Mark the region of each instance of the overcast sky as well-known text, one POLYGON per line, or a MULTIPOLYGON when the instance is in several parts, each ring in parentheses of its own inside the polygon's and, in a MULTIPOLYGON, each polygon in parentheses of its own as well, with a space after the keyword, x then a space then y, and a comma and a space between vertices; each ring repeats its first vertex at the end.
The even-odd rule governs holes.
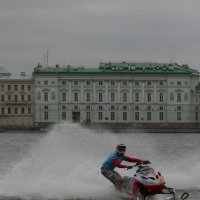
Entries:
POLYGON ((99 62, 119 61, 152 62, 176 62, 182 64, 188 64, 193 68, 200 70, 200 0, 0 0, 0 64, 13 73, 18 73, 22 71, 32 72, 33 68, 39 63, 46 64, 45 54, 49 51, 49 65, 53 65, 57 64, 64 65, 68 64, 78 66, 82 65, 92 67, 98 67, 99 62))

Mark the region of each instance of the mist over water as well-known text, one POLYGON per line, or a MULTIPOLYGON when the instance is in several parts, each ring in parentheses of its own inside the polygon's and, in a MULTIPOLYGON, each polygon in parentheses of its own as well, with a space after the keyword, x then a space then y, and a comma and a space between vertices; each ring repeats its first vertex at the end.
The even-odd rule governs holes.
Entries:
MULTIPOLYGON (((116 195, 111 183, 104 178, 100 173, 100 168, 102 163, 105 159, 115 148, 116 144, 123 143, 127 145, 127 155, 149 160, 152 162, 152 166, 161 171, 164 175, 166 179, 167 185, 182 189, 188 189, 193 188, 200 189, 200 173, 197 172, 200 170, 200 160, 197 159, 199 153, 194 151, 192 155, 188 156, 187 152, 183 155, 184 159, 173 155, 166 156, 170 153, 170 149, 165 152, 162 150, 163 146, 159 144, 159 139, 148 134, 133 134, 129 133, 125 134, 119 134, 109 133, 104 130, 103 133, 98 133, 83 128, 76 124, 58 124, 38 143, 32 147, 29 153, 8 172, 0 182, 0 195, 7 196, 18 196, 24 198, 57 199, 75 199, 79 198, 84 199, 110 199, 116 195), (192 161, 194 165, 190 165, 192 161)), ((134 174, 135 170, 128 170, 118 169, 119 173, 130 176, 134 174)))

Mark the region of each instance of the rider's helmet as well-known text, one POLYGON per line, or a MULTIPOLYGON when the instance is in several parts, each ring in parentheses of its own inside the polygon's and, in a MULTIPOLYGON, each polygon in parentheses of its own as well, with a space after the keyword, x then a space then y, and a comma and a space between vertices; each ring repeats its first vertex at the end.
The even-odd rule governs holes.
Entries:
POLYGON ((126 150, 126 146, 123 144, 118 144, 116 147, 116 152, 120 154, 120 155, 124 155, 126 150))

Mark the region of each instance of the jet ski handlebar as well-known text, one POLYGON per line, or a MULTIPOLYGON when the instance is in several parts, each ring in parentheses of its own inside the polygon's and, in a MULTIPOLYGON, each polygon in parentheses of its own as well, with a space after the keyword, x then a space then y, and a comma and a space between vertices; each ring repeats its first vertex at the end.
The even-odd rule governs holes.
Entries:
POLYGON ((145 160, 143 161, 137 162, 135 165, 131 166, 129 166, 131 167, 126 169, 128 170, 134 167, 139 167, 145 165, 151 164, 151 162, 147 160, 145 160))

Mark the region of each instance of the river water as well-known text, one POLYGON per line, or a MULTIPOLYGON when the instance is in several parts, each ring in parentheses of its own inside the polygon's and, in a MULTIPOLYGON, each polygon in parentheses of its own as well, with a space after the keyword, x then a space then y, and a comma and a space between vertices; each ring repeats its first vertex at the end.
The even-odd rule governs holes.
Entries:
MULTIPOLYGON (((160 171, 164 176, 166 180, 166 185, 173 187, 179 192, 183 190, 187 191, 190 195, 189 199, 194 200, 200 199, 200 134, 194 133, 175 134, 169 133, 123 133, 111 133, 105 130, 97 133, 83 128, 75 124, 58 124, 52 130, 47 133, 0 133, 0 200, 29 199, 35 200, 60 199, 120 199, 114 190, 112 185, 100 173, 99 169, 102 163, 105 159, 115 148, 116 144, 123 143, 127 145, 127 155, 137 157, 151 161, 152 167, 160 171)), ((119 169, 118 172, 123 175, 133 176, 135 169, 129 170, 119 169)), ((159 196, 155 199, 164 199, 159 196)))

